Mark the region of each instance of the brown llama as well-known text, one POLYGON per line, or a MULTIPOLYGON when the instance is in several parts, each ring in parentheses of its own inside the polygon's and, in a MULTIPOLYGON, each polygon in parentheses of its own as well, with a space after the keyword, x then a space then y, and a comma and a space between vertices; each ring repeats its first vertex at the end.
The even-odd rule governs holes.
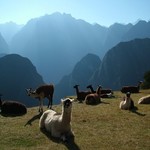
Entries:
POLYGON ((35 90, 33 90, 30 88, 31 89, 26 89, 27 93, 27 95, 32 97, 35 98, 39 99, 39 112, 43 112, 43 99, 46 98, 49 100, 48 105, 47 107, 51 109, 52 107, 53 100, 54 86, 55 85, 51 84, 49 85, 43 85, 39 87, 35 90))
POLYGON ((88 94, 85 98, 85 103, 89 105, 95 105, 101 103, 101 88, 103 87, 99 86, 98 87, 96 91, 96 93, 88 94))
POLYGON ((2 98, 2 94, 0 94, 0 113, 4 115, 6 114, 9 115, 23 115, 27 113, 27 109, 25 105, 17 101, 8 100, 2 101, 1 96, 2 98))
MULTIPOLYGON (((101 89, 101 98, 111 98, 113 94, 112 90, 110 89, 101 89)), ((89 85, 86 87, 90 89, 92 93, 96 93, 97 92, 93 89, 92 85, 89 85)))
POLYGON ((79 85, 75 85, 74 87, 76 90, 77 99, 81 102, 85 100, 85 98, 88 94, 92 94, 91 93, 90 91, 79 91, 79 85))
POLYGON ((135 93, 139 93, 140 87, 140 86, 142 83, 142 81, 139 81, 137 86, 123 86, 121 90, 122 93, 128 93, 126 92, 135 93))

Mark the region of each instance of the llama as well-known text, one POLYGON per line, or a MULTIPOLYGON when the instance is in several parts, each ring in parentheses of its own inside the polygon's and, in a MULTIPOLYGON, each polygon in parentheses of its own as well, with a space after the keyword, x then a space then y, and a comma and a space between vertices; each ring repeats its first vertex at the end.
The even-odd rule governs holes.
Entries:
POLYGON ((64 141, 65 141, 70 137, 74 137, 74 135, 71 129, 71 116, 72 106, 72 102, 73 100, 69 98, 66 98, 61 100, 62 104, 62 113, 60 114, 52 110, 48 110, 44 112, 42 116, 40 117, 39 124, 40 129, 44 129, 50 133, 52 137, 59 138, 64 141))
POLYGON ((79 91, 79 85, 75 85, 74 87, 76 90, 77 99, 81 102, 83 101, 88 94, 92 94, 91 93, 90 91, 79 91))
POLYGON ((0 106, 1 114, 5 114, 18 115, 23 115, 27 113, 27 109, 25 105, 19 102, 15 101, 9 101, 11 100, 7 101, 2 101, 1 96, 2 96, 0 93, 0 106))
POLYGON ((43 112, 43 99, 46 98, 49 100, 48 104, 48 108, 52 109, 50 108, 52 108, 53 97, 54 89, 54 85, 52 84, 48 85, 43 85, 39 87, 35 90, 30 89, 32 88, 26 89, 27 93, 27 95, 32 97, 35 98, 39 99, 39 112, 43 112))
POLYGON ((128 93, 126 92, 135 93, 139 93, 140 87, 140 86, 142 83, 142 81, 139 81, 137 86, 123 86, 121 90, 122 93, 128 93))
POLYGON ((89 85, 86 87, 90 89, 92 93, 96 93, 97 92, 93 89, 92 85, 89 85))
POLYGON ((101 88, 103 87, 99 86, 98 87, 96 91, 96 93, 88 94, 85 98, 85 103, 89 105, 95 105, 100 103, 101 101, 100 96, 101 98, 101 88))
MULTIPOLYGON (((111 98, 113 93, 111 89, 101 89, 101 98, 111 98)), ((95 93, 97 92, 93 89, 92 85, 88 85, 87 88, 89 88, 91 91, 91 93, 95 93)))
POLYGON ((130 92, 127 92, 125 97, 123 97, 123 99, 120 103, 119 108, 120 106, 120 109, 126 110, 130 110, 134 108, 134 103, 131 97, 129 96, 131 95, 130 92))
POLYGON ((146 95, 148 96, 144 96, 139 99, 138 104, 150 104, 150 95, 146 95))

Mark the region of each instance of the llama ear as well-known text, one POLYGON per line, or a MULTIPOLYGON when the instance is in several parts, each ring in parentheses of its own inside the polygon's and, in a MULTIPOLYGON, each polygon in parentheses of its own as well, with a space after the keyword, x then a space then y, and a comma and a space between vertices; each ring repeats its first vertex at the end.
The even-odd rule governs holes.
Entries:
POLYGON ((61 99, 62 104, 64 101, 64 99, 61 99))
POLYGON ((29 90, 30 89, 25 89, 28 94, 29 90))

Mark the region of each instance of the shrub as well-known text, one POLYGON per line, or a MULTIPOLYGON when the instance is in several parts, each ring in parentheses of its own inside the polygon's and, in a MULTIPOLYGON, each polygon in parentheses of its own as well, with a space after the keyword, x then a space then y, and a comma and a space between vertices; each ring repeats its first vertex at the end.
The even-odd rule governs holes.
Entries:
POLYGON ((149 89, 150 87, 150 71, 149 71, 145 73, 144 76, 144 81, 142 85, 142 88, 145 89, 149 89))

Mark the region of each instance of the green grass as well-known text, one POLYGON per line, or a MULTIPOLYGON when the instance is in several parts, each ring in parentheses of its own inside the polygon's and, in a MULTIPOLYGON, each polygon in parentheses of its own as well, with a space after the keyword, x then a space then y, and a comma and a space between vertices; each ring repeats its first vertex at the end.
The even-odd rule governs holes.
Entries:
MULTIPOLYGON (((102 99, 103 102, 106 102, 95 106, 92 106, 76 102, 73 103, 72 118, 72 128, 74 132, 75 136, 74 142, 68 143, 64 143, 60 141, 51 138, 42 132, 40 130, 38 126, 39 120, 38 111, 38 107, 30 108, 29 107, 27 115, 16 117, 10 117, 0 116, 0 150, 29 150, 27 149, 36 150, 34 149, 42 150, 50 150, 48 149, 57 150, 63 150, 67 149, 74 150, 72 149, 91 150, 91 149, 98 150, 146 150, 150 150, 150 105, 138 105, 137 102, 139 98, 150 93, 150 90, 143 90, 138 94, 133 94, 131 95, 138 110, 136 112, 132 112, 127 110, 119 110, 119 104, 122 96, 125 96, 120 92, 114 92, 115 98, 109 99, 102 99)), ((53 107, 56 111, 61 112, 61 105, 57 105, 53 107)), ((46 110, 46 106, 44 109, 46 110)))

